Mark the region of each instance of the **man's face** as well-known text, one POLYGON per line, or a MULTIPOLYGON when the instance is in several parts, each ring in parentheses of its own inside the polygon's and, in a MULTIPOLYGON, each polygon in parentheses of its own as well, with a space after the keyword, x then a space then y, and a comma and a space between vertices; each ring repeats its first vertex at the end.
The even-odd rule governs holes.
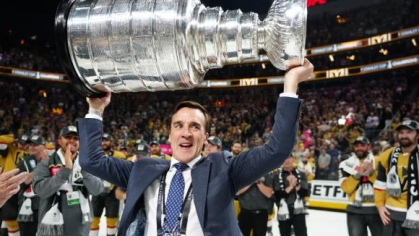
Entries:
POLYGON ((309 154, 304 154, 304 155, 301 159, 301 161, 305 164, 309 163, 308 162, 309 154))
POLYGON ((126 157, 130 156, 130 154, 127 149, 121 149, 120 151, 126 156, 128 156, 126 157))
POLYGON ((73 133, 70 133, 65 136, 61 136, 60 139, 60 145, 64 153, 67 151, 67 145, 70 144, 70 146, 69 147, 71 152, 74 153, 78 151, 79 147, 79 140, 77 134, 73 133))
POLYGON ((19 142, 17 144, 18 149, 21 150, 27 150, 29 146, 27 143, 23 143, 19 142))
POLYGON ((400 147, 403 148, 407 148, 417 144, 418 140, 418 133, 417 131, 406 128, 401 128, 403 129, 400 129, 397 135, 397 138, 400 144, 400 147))
POLYGON ((105 152, 107 152, 111 150, 112 146, 112 141, 108 139, 102 139, 102 147, 105 152))
POLYGON ((354 147, 354 151, 356 155, 359 159, 364 159, 368 154, 369 146, 368 144, 360 143, 355 143, 353 147, 354 147))
POLYGON ((161 151, 160 146, 156 144, 151 144, 150 147, 150 154, 153 155, 160 155, 161 151))
POLYGON ((204 155, 207 156, 211 153, 215 152, 219 152, 220 150, 221 149, 217 146, 212 144, 213 143, 207 142, 207 144, 205 144, 204 151, 204 155))
POLYGON ((256 139, 254 142, 254 147, 262 146, 263 144, 263 140, 261 139, 256 139))
POLYGON ((374 155, 378 155, 379 154, 381 150, 381 146, 379 145, 375 145, 372 147, 372 151, 374 155))
POLYGON ((174 158, 183 163, 187 163, 200 155, 204 142, 206 142, 208 135, 205 129, 205 116, 200 110, 191 108, 184 107, 177 111, 173 116, 171 121, 171 125, 169 139, 171 146, 174 158))
POLYGON ((288 157, 284 162, 283 165, 283 169, 286 171, 292 171, 294 169, 294 165, 293 167, 295 160, 295 158, 291 156, 292 157, 288 157))
POLYGON ((139 153, 134 154, 136 155, 137 159, 144 157, 149 157, 149 153, 141 152, 139 153))
POLYGON ((40 156, 44 151, 45 153, 45 146, 43 145, 37 145, 33 143, 30 143, 29 146, 28 151, 29 149, 29 154, 35 156, 35 157, 40 156))
POLYGON ((241 144, 237 143, 233 144, 233 145, 231 149, 232 154, 235 156, 239 155, 241 152, 242 148, 241 144))

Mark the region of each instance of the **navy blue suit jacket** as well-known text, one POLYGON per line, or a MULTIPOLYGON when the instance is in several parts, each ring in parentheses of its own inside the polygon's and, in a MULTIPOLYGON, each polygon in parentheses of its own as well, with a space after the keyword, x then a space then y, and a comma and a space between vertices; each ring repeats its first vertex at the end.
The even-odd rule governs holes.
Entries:
MULTIPOLYGON (((278 99, 273 130, 269 143, 246 151, 229 161, 225 152, 211 154, 206 158, 202 158, 191 170, 192 177, 193 197, 200 224, 205 235, 212 236, 233 236, 241 234, 234 211, 233 199, 237 191, 244 187, 253 183, 263 175, 280 166, 292 151, 295 141, 301 100, 288 97, 282 97, 278 99)), ((103 123, 97 119, 82 118, 77 120, 78 131, 80 143, 79 154, 81 167, 85 170, 102 179, 127 189, 126 203, 117 234, 125 236, 128 226, 134 221, 138 210, 144 206, 143 195, 147 187, 169 169, 171 163, 166 160, 150 158, 141 158, 135 163, 115 158, 105 158, 101 145, 103 129, 103 123)))

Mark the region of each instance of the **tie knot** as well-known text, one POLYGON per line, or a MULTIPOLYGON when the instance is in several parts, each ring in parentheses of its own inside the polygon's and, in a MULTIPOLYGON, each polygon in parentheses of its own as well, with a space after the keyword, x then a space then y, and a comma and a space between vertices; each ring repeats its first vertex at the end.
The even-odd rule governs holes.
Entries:
POLYGON ((188 165, 186 164, 181 163, 178 163, 174 164, 174 165, 177 170, 177 171, 181 171, 181 172, 187 169, 188 167, 188 165))

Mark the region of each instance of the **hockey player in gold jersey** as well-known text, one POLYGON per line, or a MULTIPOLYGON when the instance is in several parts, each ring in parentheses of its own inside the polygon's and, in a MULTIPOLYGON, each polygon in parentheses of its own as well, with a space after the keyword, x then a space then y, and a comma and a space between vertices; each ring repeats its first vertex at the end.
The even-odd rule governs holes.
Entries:
POLYGON ((370 147, 370 143, 369 139, 363 136, 358 136, 353 143, 353 147, 354 151, 349 158, 339 164, 339 180, 341 188, 348 196, 349 201, 346 209, 347 215, 347 225, 349 236, 368 236, 368 227, 372 236, 381 236, 383 231, 383 223, 382 223, 376 207, 375 206, 373 185, 376 179, 375 165, 375 157, 369 151, 370 147))
POLYGON ((419 235, 419 167, 419 152, 418 148, 419 132, 419 123, 414 120, 404 120, 397 128, 396 138, 399 143, 399 147, 391 148, 385 151, 378 157, 379 161, 377 179, 374 185, 375 193, 375 202, 379 212, 381 219, 384 224, 384 236, 415 236, 419 235))

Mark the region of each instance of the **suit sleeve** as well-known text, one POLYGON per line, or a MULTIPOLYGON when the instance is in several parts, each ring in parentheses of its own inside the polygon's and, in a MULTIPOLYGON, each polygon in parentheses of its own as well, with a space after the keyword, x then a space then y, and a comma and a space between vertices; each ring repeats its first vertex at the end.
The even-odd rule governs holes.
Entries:
POLYGON ((276 106, 273 130, 268 143, 241 153, 230 161, 230 175, 233 181, 233 186, 234 188, 232 192, 236 192, 246 186, 250 185, 265 174, 270 172, 275 169, 280 167, 283 162, 290 154, 294 146, 296 138, 296 134, 302 101, 296 98, 284 97, 279 97, 276 106))
POLYGON ((102 179, 121 187, 126 188, 127 186, 131 170, 133 166, 133 162, 124 159, 116 158, 106 158, 101 145, 103 132, 103 122, 97 119, 86 118, 76 120, 80 144, 79 153, 79 162, 82 169, 102 179))

